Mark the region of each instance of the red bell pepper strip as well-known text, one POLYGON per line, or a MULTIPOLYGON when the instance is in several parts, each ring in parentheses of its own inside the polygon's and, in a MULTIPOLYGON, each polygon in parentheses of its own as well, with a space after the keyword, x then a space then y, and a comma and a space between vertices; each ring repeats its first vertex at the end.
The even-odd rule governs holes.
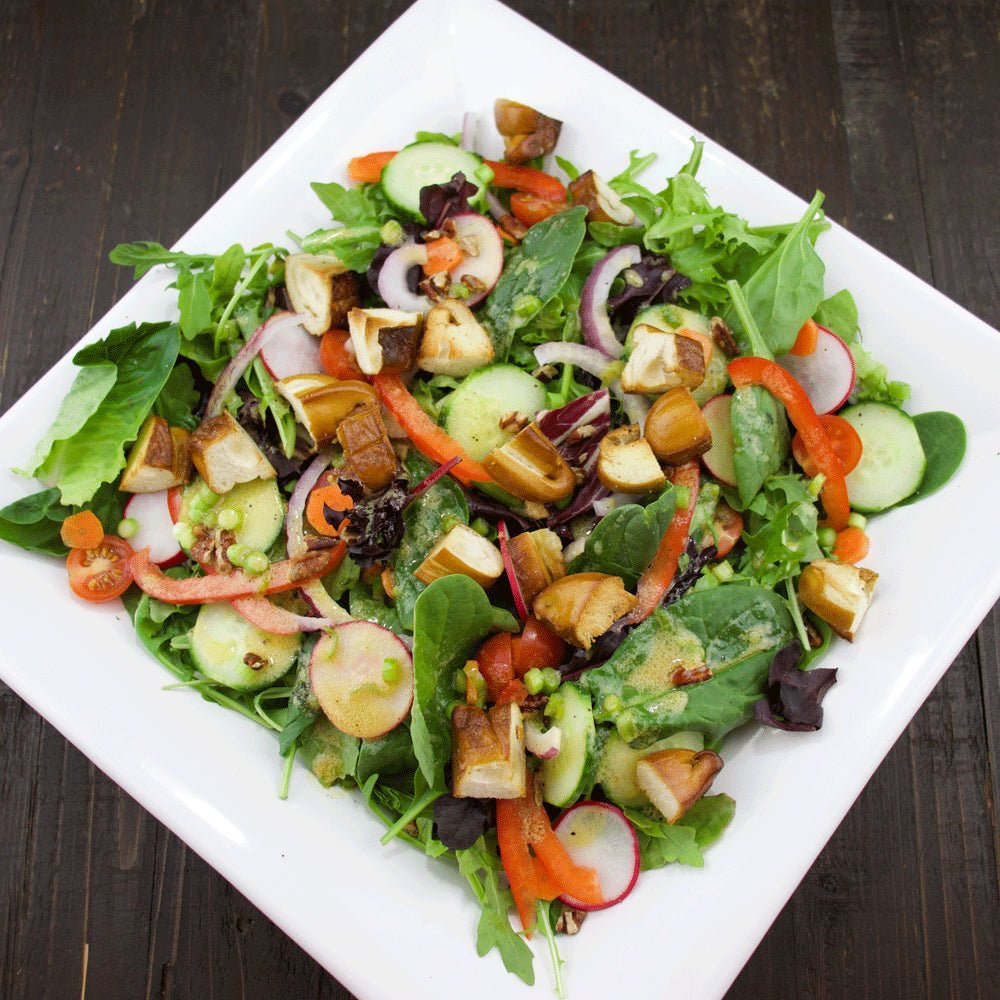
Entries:
POLYGON ((496 800, 496 815, 498 843, 503 866, 525 934, 530 938, 535 924, 536 882, 535 862, 531 855, 521 820, 521 799, 496 800))
POLYGON ((483 466, 469 457, 462 446, 438 427, 422 409, 397 375, 379 374, 372 377, 372 382, 387 410, 394 416, 415 446, 427 457, 437 463, 444 463, 456 456, 462 460, 449 472, 466 486, 476 482, 490 482, 491 478, 483 466))
POLYGON ((623 619, 625 624, 632 625, 644 621, 660 604, 667 592, 676 573, 679 559, 685 548, 699 490, 700 482, 699 466, 697 462, 689 462, 674 469, 671 478, 674 484, 685 487, 689 491, 686 506, 677 509, 662 538, 652 562, 639 581, 637 589, 638 604, 623 619))
POLYGON ((313 551, 304 556, 273 563, 265 574, 250 576, 239 570, 200 577, 176 579, 167 576, 149 559, 149 549, 144 549, 131 556, 130 565, 136 584, 146 593, 164 602, 183 605, 222 602, 248 596, 278 593, 298 588, 308 581, 321 577, 335 568, 342 561, 347 547, 342 543, 329 549, 313 551))
POLYGON ((728 367, 730 377, 736 387, 759 385, 766 389, 783 404, 792 423, 801 437, 809 457, 825 479, 821 494, 829 525, 838 531, 846 528, 850 507, 843 464, 823 424, 802 387, 792 375, 775 362, 759 357, 748 357, 733 358, 728 367))
POLYGON ((517 190, 552 202, 565 202, 567 198, 566 187, 556 178, 539 170, 529 167, 512 165, 497 161, 484 160, 485 164, 493 171, 494 175, 491 185, 497 187, 517 190))

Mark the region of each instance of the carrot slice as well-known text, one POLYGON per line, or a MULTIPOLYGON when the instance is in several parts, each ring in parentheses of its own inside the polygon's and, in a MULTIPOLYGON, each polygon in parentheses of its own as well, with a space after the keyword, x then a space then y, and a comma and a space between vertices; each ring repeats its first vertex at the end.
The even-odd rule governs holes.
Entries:
POLYGON ((348 165, 348 173, 351 179, 359 182, 376 183, 380 181, 382 172, 385 167, 392 159, 396 155, 396 151, 386 151, 382 152, 375 152, 351 159, 348 165))
POLYGON ((99 519, 92 511, 84 510, 69 516, 63 522, 60 529, 60 535, 64 544, 72 549, 93 549, 100 545, 105 535, 104 529, 99 519))
POLYGON ((841 563, 856 564, 867 556, 870 548, 870 540, 866 533, 860 529, 852 527, 848 527, 838 533, 833 549, 834 554, 841 563))
POLYGON ((811 318, 803 324, 789 353, 796 356, 806 356, 812 354, 816 349, 818 341, 818 326, 811 318))
POLYGON ((429 276, 448 271, 457 266, 464 258, 464 253, 456 241, 448 237, 441 237, 425 244, 428 258, 422 269, 425 275, 429 276))

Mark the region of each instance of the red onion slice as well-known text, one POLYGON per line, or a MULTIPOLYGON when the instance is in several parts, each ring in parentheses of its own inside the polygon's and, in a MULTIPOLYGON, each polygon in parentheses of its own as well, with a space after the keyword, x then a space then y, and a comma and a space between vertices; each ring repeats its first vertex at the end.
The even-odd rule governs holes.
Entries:
POLYGON ((498 540, 502 558, 517 612, 522 622, 526 621, 528 617, 528 611, 520 585, 517 579, 512 558, 509 549, 509 543, 510 537, 504 520, 500 520, 497 525, 498 540))
POLYGON ((288 556, 293 557, 303 554, 306 550, 306 545, 303 520, 308 497, 329 465, 333 454, 332 450, 327 449, 319 453, 301 475, 295 488, 289 499, 285 522, 288 556))
POLYGON ((579 314, 586 344, 613 359, 621 357, 624 349, 613 331, 608 314, 607 303, 614 280, 624 270, 640 263, 642 254, 639 245, 623 245, 611 251, 594 266, 583 287, 579 314))
POLYGON ((463 117, 463 122, 460 145, 463 150, 474 152, 475 142, 475 136, 477 124, 477 117, 475 113, 471 112, 466 112, 463 117))
POLYGON ((426 247, 422 244, 413 243, 400 246, 389 255, 382 266, 378 279, 378 293, 389 307, 408 312, 426 313, 430 309, 432 304, 426 296, 412 293, 408 283, 408 276, 411 269, 427 263, 428 257, 426 247))
POLYGON ((259 326, 225 368, 216 382, 208 402, 205 413, 206 419, 217 416, 222 412, 226 399, 260 350, 273 338, 280 335, 290 327, 299 325, 304 316, 283 311, 274 314, 259 326))
POLYGON ((550 342, 534 347, 534 353, 540 365, 555 364, 571 364, 592 375, 597 378, 602 379, 612 361, 606 354, 592 347, 576 343, 560 342, 550 342))

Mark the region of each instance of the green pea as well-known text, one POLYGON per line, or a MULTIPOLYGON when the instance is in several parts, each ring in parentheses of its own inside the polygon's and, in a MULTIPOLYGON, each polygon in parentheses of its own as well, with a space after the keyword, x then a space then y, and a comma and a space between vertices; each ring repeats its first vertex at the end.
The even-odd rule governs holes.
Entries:
POLYGON ((531 668, 524 674, 523 681, 525 686, 530 694, 535 695, 541 693, 545 687, 543 672, 537 668, 531 668))
POLYGON ((120 537, 127 540, 135 537, 139 529, 138 521, 133 518, 128 517, 123 519, 118 525, 117 532, 120 537))
POLYGON ((562 678, 559 670, 551 667, 547 667, 542 670, 542 678, 544 691, 549 694, 553 693, 559 688, 562 678))
POLYGON ((218 511, 217 516, 217 522, 219 527, 225 530, 236 531, 242 526, 243 518, 242 512, 234 508, 225 507, 218 511))
POLYGON ((267 571, 270 565, 268 558, 263 552, 255 551, 251 551, 244 559, 243 565, 245 570, 252 575, 260 575, 267 571))
POLYGON ((393 684, 398 683, 402 676, 402 665, 399 659, 392 657, 386 657, 383 662, 382 669, 382 679, 387 684, 393 684))

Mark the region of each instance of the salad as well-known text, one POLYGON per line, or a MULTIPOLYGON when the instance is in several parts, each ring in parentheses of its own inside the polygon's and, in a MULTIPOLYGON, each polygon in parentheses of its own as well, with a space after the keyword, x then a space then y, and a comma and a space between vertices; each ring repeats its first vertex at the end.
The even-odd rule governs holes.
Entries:
POLYGON ((123 600, 140 640, 175 678, 175 684, 273 731, 282 763, 279 794, 287 797, 297 759, 324 785, 349 784, 394 838, 458 868, 482 908, 475 947, 533 983, 532 934, 544 938, 562 995, 558 935, 579 933, 587 915, 625 900, 642 872, 673 863, 697 866, 734 816, 734 799, 711 788, 725 761, 727 734, 751 721, 791 732, 818 730, 836 668, 814 665, 834 643, 855 640, 877 591, 866 519, 939 490, 957 469, 965 450, 965 426, 953 413, 907 414, 908 391, 863 346, 852 293, 827 290, 816 241, 827 227, 818 192, 799 221, 759 227, 712 203, 698 178, 702 143, 660 189, 648 186, 656 157, 632 151, 622 172, 607 179, 556 154, 561 122, 504 98, 494 106, 501 160, 478 154, 472 115, 457 136, 421 132, 403 149, 359 155, 346 165, 352 184, 313 183, 334 224, 276 245, 192 255, 145 241, 118 246, 110 257, 141 275, 158 265, 174 269, 178 319, 122 327, 76 353, 76 381, 24 471, 45 488, 0 510, 0 539, 66 560, 71 590, 86 601, 123 600))

